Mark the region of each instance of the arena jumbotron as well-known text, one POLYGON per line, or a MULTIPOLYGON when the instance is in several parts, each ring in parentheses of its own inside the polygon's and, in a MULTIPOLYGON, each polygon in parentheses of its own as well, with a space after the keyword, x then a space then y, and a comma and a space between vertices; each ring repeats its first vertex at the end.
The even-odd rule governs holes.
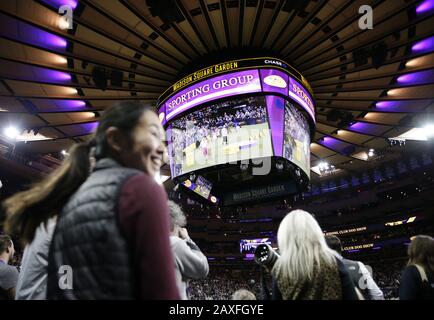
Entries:
MULTIPOLYGON (((434 189, 434 0, 310 0, 9 0, 0 2, 0 300, 430 300, 434 298, 434 204, 431 197, 434 189)), ((284 304, 250 304, 249 310, 219 301, 218 314, 271 315, 271 308, 284 308, 284 304)), ((205 316, 207 309, 171 304, 167 316, 205 316)))

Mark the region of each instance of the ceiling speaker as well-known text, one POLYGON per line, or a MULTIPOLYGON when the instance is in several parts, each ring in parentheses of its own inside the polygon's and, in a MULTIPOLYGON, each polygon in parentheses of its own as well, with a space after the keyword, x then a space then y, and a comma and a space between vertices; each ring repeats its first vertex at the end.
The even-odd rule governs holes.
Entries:
POLYGON ((105 68, 101 67, 95 67, 92 72, 92 78, 97 88, 98 88, 104 91, 107 87, 107 83, 108 81, 105 68))
POLYGON ((368 63, 368 50, 364 48, 359 48, 361 49, 354 50, 353 53, 353 57, 355 65, 355 67, 359 67, 364 65, 368 63))
POLYGON ((122 71, 116 70, 112 70, 110 78, 112 87, 113 86, 122 87, 123 73, 122 71))
POLYGON ((181 22, 185 19, 177 4, 175 0, 145 0, 148 6, 152 16, 156 16, 160 17, 165 24, 169 24, 175 22, 181 22))
POLYGON ((292 9, 298 11, 304 11, 304 10, 307 6, 309 2, 309 0, 286 0, 286 1, 283 7, 285 10, 292 9))
POLYGON ((372 62, 373 66, 377 69, 382 66, 385 62, 387 58, 387 46, 384 42, 380 42, 382 43, 375 44, 372 49, 372 62))

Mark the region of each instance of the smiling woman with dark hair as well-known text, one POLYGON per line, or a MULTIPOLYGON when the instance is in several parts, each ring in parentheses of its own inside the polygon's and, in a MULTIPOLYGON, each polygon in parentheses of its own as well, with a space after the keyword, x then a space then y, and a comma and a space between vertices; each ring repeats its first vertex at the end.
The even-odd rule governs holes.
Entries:
POLYGON ((47 299, 178 299, 178 295, 173 267, 174 263, 170 250, 167 196, 163 188, 153 179, 162 166, 165 153, 164 132, 157 115, 142 103, 126 101, 115 104, 104 112, 92 141, 74 146, 63 166, 33 188, 8 199, 5 204, 8 215, 6 227, 20 237, 28 244, 33 241, 37 227, 53 217, 57 217, 57 223, 49 246, 48 265, 47 299), (59 289, 60 272, 65 265, 73 272, 73 282, 65 290, 59 289))

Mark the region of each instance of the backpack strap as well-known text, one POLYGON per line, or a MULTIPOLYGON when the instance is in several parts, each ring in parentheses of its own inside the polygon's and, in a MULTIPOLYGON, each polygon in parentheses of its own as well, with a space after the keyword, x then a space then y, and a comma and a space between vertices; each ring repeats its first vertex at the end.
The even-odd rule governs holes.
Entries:
POLYGON ((417 264, 415 264, 413 265, 417 268, 422 280, 422 282, 428 282, 428 279, 425 271, 423 267, 417 264))
POLYGON ((358 299, 359 300, 366 300, 366 299, 361 290, 356 286, 354 288, 356 292, 358 299))

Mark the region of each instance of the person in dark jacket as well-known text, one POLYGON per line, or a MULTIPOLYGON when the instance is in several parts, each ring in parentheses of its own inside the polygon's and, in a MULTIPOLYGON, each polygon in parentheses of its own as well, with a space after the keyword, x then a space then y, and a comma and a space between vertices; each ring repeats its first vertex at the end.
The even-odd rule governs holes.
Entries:
POLYGON ((371 274, 367 268, 362 262, 358 261, 349 260, 342 257, 342 245, 340 240, 337 236, 333 235, 326 235, 325 237, 327 245, 336 252, 338 256, 345 266, 349 273, 353 282, 354 286, 356 287, 366 300, 384 300, 384 294, 375 282, 371 274))
POLYGON ((323 233, 317 222, 308 212, 301 210, 295 210, 287 214, 280 224, 277 235, 280 256, 272 269, 273 281, 273 300, 359 300, 349 274, 344 265, 331 249, 326 244, 323 233))
POLYGON ((406 268, 403 270, 400 282, 399 295, 400 300, 434 300, 434 238, 424 235, 418 235, 413 238, 408 249, 409 260, 406 268))
POLYGON ((18 194, 6 201, 7 218, 6 228, 22 238, 26 244, 32 242, 36 228, 56 215, 57 221, 49 249, 48 262, 47 299, 179 299, 174 272, 174 263, 170 248, 169 235, 169 215, 165 190, 154 179, 163 163, 165 151, 164 132, 157 115, 145 105, 139 102, 126 101, 117 103, 105 110, 94 137, 88 141, 73 146, 63 165, 31 189, 18 194))

